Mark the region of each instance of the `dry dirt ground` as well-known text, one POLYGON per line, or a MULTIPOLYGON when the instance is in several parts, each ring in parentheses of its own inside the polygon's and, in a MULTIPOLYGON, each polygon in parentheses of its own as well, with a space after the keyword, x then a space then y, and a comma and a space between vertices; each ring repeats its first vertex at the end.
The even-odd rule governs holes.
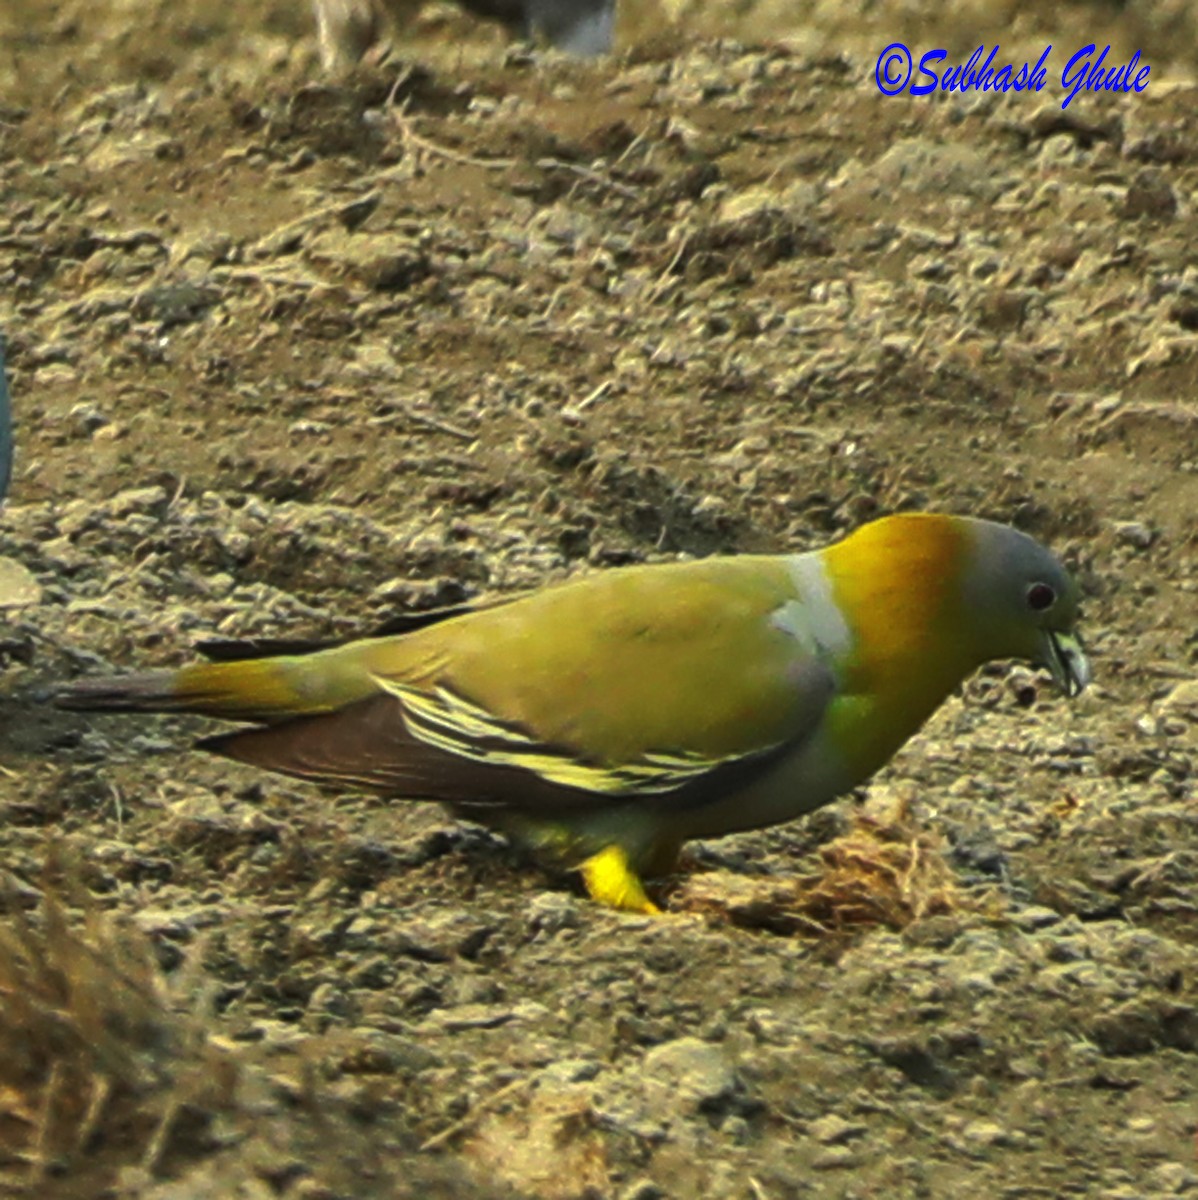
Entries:
POLYGON ((442 12, 429 13, 394 59, 333 85, 320 78, 303 4, 5 1, 0 24, 0 322, 9 332, 19 471, 0 521, 0 551, 25 563, 44 588, 40 604, 7 614, 2 636, 0 830, 7 897, 0 937, 0 1193, 41 1197, 535 1197, 604 1200, 1198 1195, 1198 596, 1198 93, 1193 82, 1194 15, 1186 4, 1058 7, 1055 28, 1019 3, 952 6, 918 29, 906 5, 797 5, 706 7, 720 42, 661 20, 612 61, 586 64, 503 46, 442 12), (819 545, 875 513, 917 506, 1010 520, 1056 545, 1082 576, 1097 683, 1071 706, 1024 668, 991 669, 969 683, 871 788, 793 826, 698 846, 662 920, 602 912, 491 837, 429 809, 309 789, 185 751, 199 721, 68 717, 43 703, 54 681, 87 671, 182 662, 204 636, 341 634, 394 612, 648 558, 819 545), (1124 97, 986 96, 883 100, 872 82, 876 49, 902 34, 966 54, 982 38, 1017 53, 1108 38, 1153 64, 1149 91, 1124 97))

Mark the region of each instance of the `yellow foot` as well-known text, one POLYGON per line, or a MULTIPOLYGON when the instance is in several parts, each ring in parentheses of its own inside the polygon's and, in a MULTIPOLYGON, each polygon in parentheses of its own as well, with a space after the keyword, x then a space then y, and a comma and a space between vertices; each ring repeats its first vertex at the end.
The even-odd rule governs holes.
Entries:
POLYGON ((609 845, 586 860, 580 868, 587 892, 597 903, 611 908, 648 914, 657 914, 661 911, 647 896, 639 878, 633 870, 623 849, 615 845, 609 845))

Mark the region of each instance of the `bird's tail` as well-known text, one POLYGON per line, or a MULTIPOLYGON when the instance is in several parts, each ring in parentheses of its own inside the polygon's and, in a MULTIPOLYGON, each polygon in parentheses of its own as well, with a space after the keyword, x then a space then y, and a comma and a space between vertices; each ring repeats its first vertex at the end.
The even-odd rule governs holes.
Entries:
POLYGON ((79 679, 57 693, 54 704, 64 709, 142 712, 188 712, 235 720, 267 723, 327 711, 345 698, 321 693, 326 690, 312 684, 320 678, 298 668, 303 659, 260 659, 243 661, 192 664, 179 670, 79 679))

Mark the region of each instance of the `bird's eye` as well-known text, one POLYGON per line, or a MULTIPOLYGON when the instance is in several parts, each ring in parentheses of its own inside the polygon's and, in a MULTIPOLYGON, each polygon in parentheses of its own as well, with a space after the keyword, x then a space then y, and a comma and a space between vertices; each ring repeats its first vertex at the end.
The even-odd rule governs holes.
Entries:
POLYGON ((1052 587, 1044 583, 1034 583, 1029 588, 1027 594, 1027 601, 1030 608, 1035 611, 1044 611, 1051 607, 1056 601, 1056 593, 1052 587))

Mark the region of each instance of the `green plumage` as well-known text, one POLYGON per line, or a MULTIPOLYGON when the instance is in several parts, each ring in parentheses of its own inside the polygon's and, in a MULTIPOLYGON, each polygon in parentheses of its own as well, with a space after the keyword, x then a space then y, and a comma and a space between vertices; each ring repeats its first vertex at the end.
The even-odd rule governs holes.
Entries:
POLYGON ((568 844, 602 864, 586 876, 609 903, 641 903, 643 893, 619 872, 658 863, 682 840, 784 821, 861 782, 896 750, 970 671, 991 657, 1020 656, 1049 665, 1069 692, 1085 686, 1089 669, 1074 635, 1077 589, 1053 556, 1025 535, 988 522, 917 514, 880 520, 824 551, 799 556, 749 556, 637 567, 594 575, 433 621, 397 635, 369 638, 309 653, 195 664, 174 672, 79 682, 58 697, 64 707, 190 711, 252 724, 202 743, 220 754, 320 783, 366 787, 398 798, 438 800, 545 845, 568 844))

